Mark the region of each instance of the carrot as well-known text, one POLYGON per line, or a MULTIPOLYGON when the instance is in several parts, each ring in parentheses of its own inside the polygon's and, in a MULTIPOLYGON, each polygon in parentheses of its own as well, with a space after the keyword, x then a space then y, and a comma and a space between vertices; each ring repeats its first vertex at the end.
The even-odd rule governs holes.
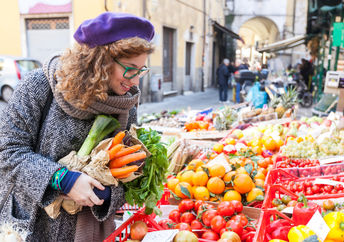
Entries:
POLYGON ((122 179, 123 179, 128 177, 134 172, 130 172, 130 173, 120 176, 118 176, 115 178, 122 179))
POLYGON ((146 158, 146 153, 144 152, 136 152, 138 153, 134 153, 123 156, 110 161, 110 165, 108 166, 111 168, 109 169, 122 167, 132 162, 140 160, 146 158))
POLYGON ((141 149, 142 146, 139 144, 135 145, 134 145, 123 149, 118 152, 114 155, 113 159, 116 158, 130 154, 135 152, 141 149))
POLYGON ((114 177, 120 177, 125 175, 129 173, 137 171, 139 167, 136 165, 131 165, 133 166, 129 166, 118 168, 116 168, 110 169, 111 173, 114 177))
POLYGON ((122 144, 118 144, 116 145, 110 149, 108 150, 109 158, 110 160, 114 159, 115 155, 125 146, 122 144))
POLYGON ((112 143, 109 149, 110 149, 116 145, 121 143, 125 135, 125 132, 123 131, 121 131, 117 133, 114 138, 113 137, 112 143))

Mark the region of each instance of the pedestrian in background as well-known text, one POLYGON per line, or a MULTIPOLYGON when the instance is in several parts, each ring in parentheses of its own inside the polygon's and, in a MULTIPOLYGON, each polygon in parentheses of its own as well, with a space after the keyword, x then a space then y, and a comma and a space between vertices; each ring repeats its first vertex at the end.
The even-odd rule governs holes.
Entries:
POLYGON ((230 102, 226 99, 228 99, 228 80, 230 75, 229 74, 228 65, 229 67, 229 61, 228 59, 224 59, 222 64, 218 67, 217 72, 217 78, 219 86, 219 102, 221 103, 230 102))
POLYGON ((228 86, 230 88, 232 88, 232 85, 234 81, 234 74, 237 69, 235 66, 234 62, 230 62, 230 64, 228 66, 229 73, 228 86))
POLYGON ((55 56, 45 63, 44 67, 28 74, 20 83, 0 119, 0 204, 4 203, 1 212, 0 221, 14 222, 28 234, 27 241, 102 241, 114 231, 114 214, 125 202, 123 185, 105 187, 96 180, 84 173, 71 171, 56 162, 74 150, 79 150, 98 114, 111 115, 119 120, 122 130, 129 129, 132 123, 136 122, 136 108, 140 97, 139 80, 149 70, 145 65, 148 55, 154 50, 151 41, 154 35, 154 27, 148 20, 130 14, 106 12, 93 19, 84 21, 75 32, 74 37, 77 43, 61 56, 55 56), (62 209, 56 220, 49 217, 43 208, 52 203, 59 195, 65 195, 67 199, 73 200, 84 208, 73 216, 62 209))

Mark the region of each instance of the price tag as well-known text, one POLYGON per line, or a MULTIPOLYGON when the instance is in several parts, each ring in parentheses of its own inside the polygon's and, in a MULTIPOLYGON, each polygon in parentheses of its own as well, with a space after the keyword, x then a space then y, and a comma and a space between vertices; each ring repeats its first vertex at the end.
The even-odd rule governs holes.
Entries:
POLYGON ((343 185, 344 187, 344 182, 335 181, 328 179, 318 179, 318 178, 314 180, 313 184, 317 184, 328 185, 335 186, 339 184, 343 185))
POLYGON ((176 229, 173 230, 164 230, 151 232, 147 233, 142 241, 143 242, 150 242, 154 241, 159 242, 169 242, 173 241, 174 236, 180 231, 176 229))
POLYGON ((280 212, 288 214, 293 214, 293 211, 294 207, 287 207, 280 212))
POLYGON ((316 211, 306 226, 310 228, 313 231, 313 233, 314 231, 321 241, 324 241, 330 231, 330 229, 324 220, 319 212, 320 211, 316 211))
POLYGON ((335 156, 337 157, 332 157, 321 159, 319 159, 319 163, 322 165, 324 164, 335 163, 341 161, 343 161, 344 160, 344 156, 335 156))

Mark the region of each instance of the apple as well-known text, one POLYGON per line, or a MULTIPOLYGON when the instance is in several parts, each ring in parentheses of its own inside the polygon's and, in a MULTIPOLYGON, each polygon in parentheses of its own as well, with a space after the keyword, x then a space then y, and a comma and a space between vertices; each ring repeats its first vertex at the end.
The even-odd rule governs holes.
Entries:
POLYGON ((325 119, 322 124, 323 125, 327 126, 325 127, 330 127, 332 125, 332 121, 327 119, 325 119))

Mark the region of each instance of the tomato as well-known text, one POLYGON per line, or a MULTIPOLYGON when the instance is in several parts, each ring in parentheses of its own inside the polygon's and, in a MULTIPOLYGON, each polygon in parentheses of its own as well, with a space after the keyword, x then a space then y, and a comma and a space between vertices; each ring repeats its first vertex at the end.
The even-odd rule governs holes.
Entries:
POLYGON ((162 228, 166 230, 169 229, 173 229, 175 227, 175 223, 170 219, 162 219, 164 220, 160 220, 158 223, 162 228))
POLYGON ((202 229, 203 227, 202 223, 196 219, 191 222, 191 227, 193 230, 196 229, 202 229))
POLYGON ((197 211, 198 211, 199 207, 204 204, 205 204, 205 202, 201 200, 197 200, 194 204, 194 210, 197 211))
POLYGON ((323 203, 323 208, 326 210, 333 210, 335 207, 335 205, 333 201, 331 200, 325 200, 323 203))
POLYGON ((214 217, 211 221, 211 226, 212 230, 216 232, 217 233, 219 233, 223 227, 224 228, 225 228, 226 222, 224 218, 222 216, 218 215, 214 217))
POLYGON ((179 204, 179 206, 178 207, 180 212, 182 213, 186 211, 192 210, 194 207, 194 202, 190 199, 183 199, 179 204))
POLYGON ((226 201, 222 202, 220 202, 217 208, 218 214, 222 216, 231 216, 233 215, 235 211, 235 207, 230 203, 232 202, 226 201))
POLYGON ((173 222, 178 223, 180 222, 180 217, 181 215, 178 209, 176 209, 172 210, 169 214, 169 220, 170 218, 173 222))
POLYGON ((240 223, 243 227, 247 225, 248 224, 248 220, 246 216, 242 213, 241 213, 239 214, 238 214, 232 217, 231 220, 237 221, 240 222, 240 223))
POLYGON ((231 204, 234 208, 236 213, 238 213, 242 212, 243 208, 243 204, 239 201, 235 200, 233 200, 229 202, 231 203, 231 204))
POLYGON ((211 224, 211 220, 217 215, 218 215, 217 211, 213 209, 209 209, 211 210, 208 210, 202 214, 202 220, 204 225, 206 226, 210 226, 211 224))
POLYGON ((146 224, 142 221, 136 221, 132 226, 131 224, 130 231, 130 237, 134 240, 142 240, 147 233, 148 232, 148 228, 146 224))
POLYGON ((214 209, 215 208, 214 205, 208 204, 207 205, 206 203, 202 205, 198 208, 197 213, 197 214, 201 214, 199 213, 202 212, 206 210, 214 209))
POLYGON ((316 194, 320 192, 320 188, 319 185, 316 184, 312 186, 311 189, 314 194, 316 194))
POLYGON ((202 234, 202 239, 217 241, 219 239, 219 235, 216 233, 210 230, 207 231, 202 234))
POLYGON ((180 222, 184 223, 188 223, 189 224, 196 218, 195 215, 190 212, 185 212, 181 215, 180 220, 180 222))
POLYGON ((240 223, 240 221, 231 220, 226 223, 226 229, 232 231, 236 233, 237 233, 240 237, 243 232, 243 227, 240 223))
POLYGON ((175 227, 175 229, 181 230, 185 230, 192 231, 190 225, 186 223, 178 223, 175 227))

